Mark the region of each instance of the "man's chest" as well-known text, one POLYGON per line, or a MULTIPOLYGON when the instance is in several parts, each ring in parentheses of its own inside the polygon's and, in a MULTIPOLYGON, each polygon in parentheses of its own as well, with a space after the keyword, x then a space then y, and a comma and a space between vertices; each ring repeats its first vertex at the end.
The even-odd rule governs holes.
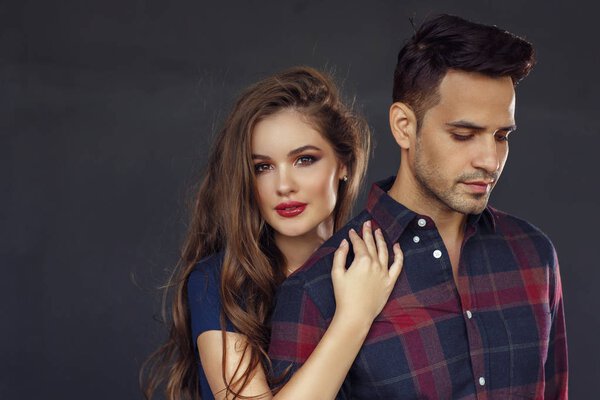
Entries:
POLYGON ((393 398, 401 393, 403 398, 476 398, 478 393, 493 393, 497 395, 534 393, 543 368, 551 322, 548 286, 548 267, 535 262, 535 257, 524 258, 507 250, 505 242, 488 239, 468 241, 462 250, 457 282, 453 279, 451 263, 442 242, 420 237, 421 246, 409 248, 405 253, 404 269, 386 307, 375 321, 351 372, 353 392, 359 398, 393 398), (370 392, 379 394, 371 397, 359 395, 370 392))

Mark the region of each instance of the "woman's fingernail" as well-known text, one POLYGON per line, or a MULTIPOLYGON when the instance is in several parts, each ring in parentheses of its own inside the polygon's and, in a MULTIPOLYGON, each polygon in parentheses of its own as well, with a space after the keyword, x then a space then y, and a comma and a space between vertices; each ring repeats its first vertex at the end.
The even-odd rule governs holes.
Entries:
POLYGON ((347 247, 348 245, 348 243, 346 239, 343 239, 340 244, 340 247, 347 247))

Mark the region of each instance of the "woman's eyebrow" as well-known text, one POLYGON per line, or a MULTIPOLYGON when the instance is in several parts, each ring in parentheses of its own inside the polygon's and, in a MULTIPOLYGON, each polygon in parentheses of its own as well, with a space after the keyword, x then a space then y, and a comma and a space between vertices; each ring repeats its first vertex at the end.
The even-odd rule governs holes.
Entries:
MULTIPOLYGON (((313 145, 306 145, 299 147, 290 151, 287 155, 289 157, 296 155, 308 150, 313 150, 320 151, 322 150, 318 147, 313 145)), ((269 156, 258 154, 252 154, 252 159, 270 160, 269 156)))
POLYGON ((305 145, 292 150, 288 153, 288 157, 294 156, 307 150, 312 150, 321 151, 321 149, 316 146, 312 145, 305 145))

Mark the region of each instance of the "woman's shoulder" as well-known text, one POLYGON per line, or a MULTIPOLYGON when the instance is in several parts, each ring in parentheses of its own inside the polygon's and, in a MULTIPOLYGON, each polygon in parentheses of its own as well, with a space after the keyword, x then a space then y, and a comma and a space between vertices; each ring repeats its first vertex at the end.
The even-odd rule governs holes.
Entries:
POLYGON ((219 281, 221 268, 224 256, 224 252, 218 252, 205 257, 196 263, 188 278, 187 287, 189 294, 198 294, 202 293, 205 297, 208 294, 218 294, 219 281))
POLYGON ((205 257, 198 261, 191 272, 192 274, 205 272, 220 273, 221 268, 224 258, 224 251, 220 251, 209 255, 205 257))
MULTIPOLYGON (((194 267, 188 278, 187 287, 188 304, 191 320, 191 327, 192 333, 194 340, 203 332, 211 330, 220 330, 220 316, 222 308, 222 304, 220 296, 220 273, 223 260, 223 253, 219 252, 206 257, 199 261, 194 267)), ((235 331, 228 319, 226 329, 228 331, 235 331)))
POLYGON ((205 337, 208 340, 200 341, 200 336, 206 332, 218 332, 223 331, 236 333, 236 329, 225 313, 221 299, 220 291, 221 281, 221 271, 224 258, 224 252, 218 252, 205 257, 196 263, 188 277, 187 284, 187 308, 189 319, 189 330, 194 351, 194 357, 199 367, 199 380, 202 398, 213 398, 205 372, 207 367, 220 369, 220 358, 211 360, 211 347, 219 347, 222 339, 221 335, 205 337), (206 350, 208 355, 208 361, 200 361, 199 354, 206 350))

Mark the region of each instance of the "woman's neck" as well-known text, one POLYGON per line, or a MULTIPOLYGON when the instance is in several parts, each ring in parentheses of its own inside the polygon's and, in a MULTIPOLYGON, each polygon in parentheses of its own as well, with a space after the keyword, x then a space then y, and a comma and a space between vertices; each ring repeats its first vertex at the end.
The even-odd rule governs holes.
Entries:
POLYGON ((285 236, 275 232, 275 243, 284 256, 285 262, 283 267, 285 276, 290 274, 300 267, 321 244, 332 236, 333 232, 333 219, 321 223, 314 229, 300 236, 285 236))

